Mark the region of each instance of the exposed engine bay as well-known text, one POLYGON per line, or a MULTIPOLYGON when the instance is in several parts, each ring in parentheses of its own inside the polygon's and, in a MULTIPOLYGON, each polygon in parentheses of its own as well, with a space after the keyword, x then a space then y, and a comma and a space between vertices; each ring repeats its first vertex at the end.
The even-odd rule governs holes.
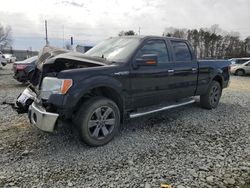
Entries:
MULTIPOLYGON (((10 105, 19 113, 27 113, 30 106, 39 94, 41 85, 43 78, 48 76, 51 77, 57 77, 58 73, 64 70, 84 68, 100 66, 106 65, 105 63, 101 63, 98 57, 99 62, 96 61, 97 58, 93 58, 84 56, 83 54, 49 46, 45 46, 39 54, 35 71, 33 71, 32 75, 28 79, 30 84, 17 98, 15 102, 11 103, 4 102, 10 105)), ((100 59, 103 61, 105 61, 104 59, 100 59)))

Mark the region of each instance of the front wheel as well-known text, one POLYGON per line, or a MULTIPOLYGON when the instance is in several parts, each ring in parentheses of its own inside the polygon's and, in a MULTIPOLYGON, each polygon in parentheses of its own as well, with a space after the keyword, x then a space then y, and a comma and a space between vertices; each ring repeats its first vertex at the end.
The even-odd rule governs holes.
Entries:
POLYGON ((119 129, 120 121, 120 112, 118 107, 112 100, 102 97, 95 97, 91 98, 84 103, 79 110, 75 121, 78 126, 80 130, 80 135, 83 141, 87 144, 91 146, 99 146, 104 145, 111 141, 117 133, 119 129))
POLYGON ((216 81, 213 80, 207 92, 207 94, 203 95, 200 96, 200 103, 202 107, 208 109, 212 109, 217 107, 222 93, 222 89, 220 83, 216 81))
POLYGON ((245 74, 244 70, 240 70, 242 69, 236 71, 236 75, 240 76, 244 76, 245 74))

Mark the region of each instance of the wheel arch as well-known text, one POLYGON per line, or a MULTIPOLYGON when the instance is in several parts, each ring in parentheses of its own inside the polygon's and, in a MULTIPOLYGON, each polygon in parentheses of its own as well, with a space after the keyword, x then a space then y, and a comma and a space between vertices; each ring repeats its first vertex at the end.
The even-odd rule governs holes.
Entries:
POLYGON ((219 82, 219 83, 222 89, 223 87, 223 80, 222 76, 216 75, 212 80, 212 81, 216 81, 219 82))
POLYGON ((236 70, 235 73, 237 73, 237 71, 243 71, 244 75, 245 74, 245 70, 242 68, 240 68, 236 70))
POLYGON ((121 122, 123 119, 124 105, 124 101, 122 97, 120 92, 115 88, 110 86, 103 85, 100 85, 93 87, 88 90, 88 91, 84 93, 78 101, 74 109, 74 113, 76 113, 80 107, 84 102, 92 97, 97 96, 102 96, 107 98, 115 102, 118 107, 120 111, 121 118, 121 122))

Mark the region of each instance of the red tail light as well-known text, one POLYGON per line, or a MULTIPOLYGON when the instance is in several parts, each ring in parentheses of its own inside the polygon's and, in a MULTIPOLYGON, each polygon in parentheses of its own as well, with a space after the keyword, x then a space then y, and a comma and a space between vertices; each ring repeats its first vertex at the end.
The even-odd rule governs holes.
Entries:
POLYGON ((28 65, 26 64, 16 64, 16 68, 17 70, 21 70, 25 69, 28 65))

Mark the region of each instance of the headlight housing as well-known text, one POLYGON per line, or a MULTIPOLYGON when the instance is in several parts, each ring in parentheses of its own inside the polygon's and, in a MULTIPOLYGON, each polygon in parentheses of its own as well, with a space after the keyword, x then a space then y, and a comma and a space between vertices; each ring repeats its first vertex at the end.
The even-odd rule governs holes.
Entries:
POLYGON ((43 99, 47 99, 49 98, 51 94, 66 94, 67 92, 73 84, 73 83, 72 79, 59 79, 55 77, 45 77, 43 80, 41 90, 41 98, 43 99))

